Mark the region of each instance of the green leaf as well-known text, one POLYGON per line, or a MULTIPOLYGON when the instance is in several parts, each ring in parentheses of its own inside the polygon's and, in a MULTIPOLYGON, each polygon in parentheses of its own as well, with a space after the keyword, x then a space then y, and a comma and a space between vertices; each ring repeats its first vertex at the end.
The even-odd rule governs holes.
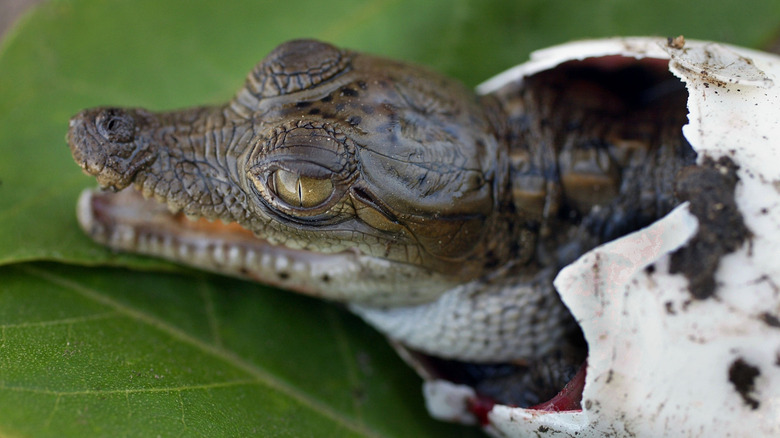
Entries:
POLYGON ((0 419, 0 436, 168 436, 173 435, 350 436, 417 436, 473 434, 475 430, 436 423, 424 413, 418 380, 395 356, 381 336, 335 306, 238 281, 187 271, 153 259, 115 254, 90 242, 79 229, 73 212, 79 191, 94 184, 72 161, 64 140, 68 118, 82 108, 106 104, 164 109, 224 101, 234 93, 251 67, 277 44, 292 38, 315 37, 348 47, 425 64, 473 85, 526 59, 531 50, 579 38, 632 34, 675 35, 760 47, 778 33, 780 5, 776 0, 683 2, 673 0, 597 1, 358 0, 302 1, 112 0, 60 0, 47 2, 27 16, 0 47, 0 419), (40 264, 44 259, 62 264, 40 264))
POLYGON ((148 273, 129 273, 115 269, 93 269, 41 264, 22 264, 1 268, 0 308, 0 435, 67 436, 170 436, 174 435, 297 436, 313 434, 334 436, 423 436, 449 429, 424 418, 419 391, 406 383, 416 380, 390 349, 373 347, 385 341, 352 316, 322 302, 277 291, 258 291, 255 284, 213 276, 148 273))

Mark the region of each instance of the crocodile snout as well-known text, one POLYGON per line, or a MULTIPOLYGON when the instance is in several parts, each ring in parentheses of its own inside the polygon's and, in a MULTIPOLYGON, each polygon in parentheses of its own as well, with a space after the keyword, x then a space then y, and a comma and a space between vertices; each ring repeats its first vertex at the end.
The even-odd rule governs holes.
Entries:
POLYGON ((139 140, 140 127, 139 116, 135 110, 115 108, 96 108, 82 111, 70 119, 67 141, 75 161, 79 164, 85 173, 96 177, 99 184, 105 188, 120 190, 130 184, 137 172, 153 161, 155 157, 149 150, 148 146, 139 140))

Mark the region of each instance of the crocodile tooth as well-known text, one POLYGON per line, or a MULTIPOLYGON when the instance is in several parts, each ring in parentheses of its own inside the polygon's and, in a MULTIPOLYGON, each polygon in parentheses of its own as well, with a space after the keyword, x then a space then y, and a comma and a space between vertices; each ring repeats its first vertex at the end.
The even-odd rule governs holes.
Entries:
POLYGON ((191 263, 198 266, 203 265, 208 263, 207 245, 200 243, 194 245, 191 257, 191 263))
POLYGON ((211 252, 214 262, 219 265, 224 265, 226 261, 224 246, 220 244, 215 244, 213 247, 211 252))
POLYGON ((225 260, 227 265, 232 268, 237 269, 241 269, 242 265, 241 247, 233 245, 235 246, 229 246, 227 250, 225 260))
POLYGON ((179 243, 176 248, 176 252, 177 258, 184 261, 189 260, 192 256, 193 252, 193 248, 190 244, 184 243, 179 243))
POLYGON ((286 269, 290 266, 290 262, 287 257, 281 256, 277 257, 276 257, 275 261, 274 268, 277 272, 280 272, 286 269))
POLYGON ((174 236, 169 234, 165 234, 156 239, 160 246, 160 252, 167 258, 175 258, 177 254, 179 245, 176 242, 174 236))
POLYGON ((268 253, 263 253, 262 252, 260 261, 259 266, 262 270, 262 268, 268 269, 272 268, 272 264, 273 260, 272 256, 268 253))
POLYGON ((257 253, 255 250, 251 249, 247 249, 245 254, 244 257, 244 267, 251 270, 252 269, 257 265, 257 253))
POLYGON ((292 264, 291 271, 300 275, 304 278, 308 276, 305 274, 309 271, 308 264, 302 261, 296 261, 292 264))
POLYGON ((124 248, 128 248, 132 247, 135 242, 136 238, 136 233, 133 227, 121 224, 117 224, 112 235, 112 241, 118 246, 124 248))

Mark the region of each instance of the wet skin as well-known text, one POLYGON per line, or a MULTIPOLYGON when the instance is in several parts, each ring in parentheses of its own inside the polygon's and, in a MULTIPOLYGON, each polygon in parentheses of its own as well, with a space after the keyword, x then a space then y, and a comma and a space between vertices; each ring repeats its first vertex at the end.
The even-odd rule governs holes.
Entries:
MULTIPOLYGON (((685 120, 685 90, 660 64, 622 59, 603 64, 586 61, 573 63, 509 84, 489 95, 477 96, 457 82, 420 67, 337 48, 314 40, 283 43, 256 66, 234 98, 224 105, 165 112, 126 108, 88 108, 71 119, 68 140, 75 161, 107 191, 85 191, 79 203, 80 223, 94 240, 120 250, 144 253, 341 302, 404 347, 415 352, 443 359, 443 374, 464 381, 491 381, 473 377, 484 372, 448 372, 451 363, 511 364, 515 377, 518 365, 532 375, 540 368, 576 368, 584 356, 575 325, 551 285, 557 270, 590 248, 650 223, 675 206, 674 179, 679 169, 693 162, 693 153, 680 132, 685 120)), ((559 388, 571 372, 560 372, 540 385, 539 394, 559 388)), ((521 386, 532 386, 527 377, 511 380, 521 386)))

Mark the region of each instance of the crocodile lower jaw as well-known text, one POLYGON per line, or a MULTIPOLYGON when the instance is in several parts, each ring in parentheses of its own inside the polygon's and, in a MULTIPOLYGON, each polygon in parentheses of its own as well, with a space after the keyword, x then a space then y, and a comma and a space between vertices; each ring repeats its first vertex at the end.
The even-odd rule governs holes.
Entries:
POLYGON ((273 244, 237 224, 189 218, 182 213, 171 213, 166 206, 152 199, 145 198, 135 189, 130 187, 117 192, 86 189, 80 196, 76 214, 83 230, 96 242, 118 251, 148 255, 216 273, 248 279, 260 283, 331 300, 374 306, 414 305, 434 300, 451 285, 446 278, 411 264, 394 262, 365 254, 354 248, 332 253, 321 253, 273 244), (406 283, 397 281, 398 277, 405 279, 406 283))
POLYGON ((320 296, 323 291, 323 284, 334 283, 334 288, 338 287, 339 279, 354 273, 359 267, 355 261, 361 255, 353 251, 325 255, 271 244, 235 223, 212 222, 202 218, 193 220, 180 213, 172 213, 163 205, 151 199, 145 199, 135 189, 130 188, 117 192, 100 191, 88 189, 82 192, 78 202, 77 213, 80 225, 92 239, 115 250, 154 256, 197 268, 222 274, 244 278, 310 295, 320 296))

